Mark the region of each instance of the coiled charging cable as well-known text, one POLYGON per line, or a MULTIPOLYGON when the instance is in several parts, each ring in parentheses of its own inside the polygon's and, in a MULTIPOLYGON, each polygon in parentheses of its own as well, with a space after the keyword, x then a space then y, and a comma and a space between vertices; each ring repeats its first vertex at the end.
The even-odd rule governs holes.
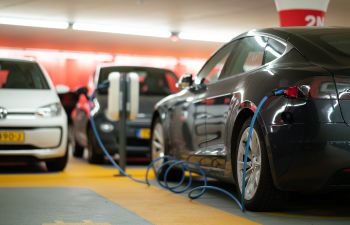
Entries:
MULTIPOLYGON (((230 198, 239 206, 242 211, 245 211, 245 189, 246 171, 250 142, 255 123, 259 112, 269 96, 265 96, 260 102, 254 113, 252 120, 251 120, 249 132, 245 150, 242 181, 242 193, 240 202, 236 196, 224 189, 214 186, 208 185, 208 180, 206 174, 199 164, 180 160, 176 160, 170 156, 166 156, 155 159, 148 165, 145 176, 145 180, 136 179, 127 173, 117 164, 104 145, 97 130, 94 119, 91 113, 93 109, 92 103, 97 89, 104 89, 108 88, 109 84, 108 82, 104 82, 97 87, 97 88, 89 98, 90 120, 91 127, 98 143, 103 152, 115 168, 123 175, 138 183, 146 184, 150 187, 149 175, 149 171, 153 169, 156 162, 163 162, 155 171, 157 183, 163 188, 177 194, 183 193, 187 192, 190 199, 197 199, 204 195, 207 190, 212 190, 220 192, 224 194, 230 198), (180 181, 171 185, 168 181, 168 177, 171 170, 176 168, 181 170, 182 174, 180 181), (202 177, 203 186, 192 187, 193 180, 191 167, 196 169, 196 170, 202 177), (160 180, 161 171, 164 171, 163 181, 160 180), (185 184, 186 180, 186 172, 188 175, 187 185, 185 184)), ((273 96, 283 95, 285 91, 281 89, 279 90, 273 91, 273 96)))

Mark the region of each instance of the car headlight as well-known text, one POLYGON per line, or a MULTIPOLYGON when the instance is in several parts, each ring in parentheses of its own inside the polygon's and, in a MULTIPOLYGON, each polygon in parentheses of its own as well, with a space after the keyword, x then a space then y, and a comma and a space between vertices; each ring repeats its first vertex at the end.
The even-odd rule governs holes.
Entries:
POLYGON ((55 103, 53 104, 46 105, 37 109, 36 115, 38 115, 42 117, 53 117, 61 115, 62 107, 59 103, 55 103))
POLYGON ((114 130, 114 126, 112 124, 108 123, 103 123, 101 124, 100 125, 100 130, 101 130, 106 133, 109 133, 113 131, 114 130))

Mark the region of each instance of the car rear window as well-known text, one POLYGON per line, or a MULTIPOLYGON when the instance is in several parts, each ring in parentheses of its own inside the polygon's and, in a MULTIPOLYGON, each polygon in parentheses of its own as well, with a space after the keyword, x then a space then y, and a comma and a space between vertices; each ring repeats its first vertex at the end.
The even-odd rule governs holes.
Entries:
POLYGON ((134 73, 138 74, 139 78, 140 86, 140 95, 168 95, 176 92, 177 90, 176 85, 177 79, 175 74, 168 70, 157 69, 153 68, 140 68, 118 67, 105 67, 107 68, 102 68, 100 74, 98 82, 99 84, 108 79, 108 77, 111 72, 130 73, 134 73))
POLYGON ((321 31, 317 32, 318 31, 303 34, 303 36, 310 40, 311 42, 315 43, 322 48, 333 54, 343 56, 350 57, 350 31, 346 30, 339 30, 341 31, 333 30, 329 30, 325 31, 321 31))
POLYGON ((37 64, 32 62, 10 61, 4 60, 0 60, 0 89, 49 89, 49 86, 40 68, 37 64))
POLYGON ((335 50, 339 52, 347 55, 350 56, 350 35, 338 34, 336 35, 327 35, 320 37, 320 40, 328 45, 335 50))

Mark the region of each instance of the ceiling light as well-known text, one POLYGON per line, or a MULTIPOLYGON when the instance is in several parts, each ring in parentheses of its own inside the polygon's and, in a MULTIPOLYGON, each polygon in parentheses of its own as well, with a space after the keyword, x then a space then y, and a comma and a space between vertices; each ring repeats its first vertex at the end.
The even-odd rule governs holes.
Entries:
POLYGON ((179 34, 179 38, 185 40, 190 40, 203 41, 212 42, 225 43, 231 40, 234 36, 235 35, 224 33, 217 33, 212 31, 204 32, 188 32, 184 31, 186 32, 180 32, 179 34))
POLYGON ((57 21, 38 19, 19 18, 1 17, 0 18, 0 24, 13 25, 21 26, 36 27, 47 28, 62 29, 66 29, 69 27, 69 23, 67 22, 57 21))
POLYGON ((164 38, 168 38, 171 36, 171 32, 167 30, 163 29, 146 28, 148 29, 142 28, 124 27, 117 25, 112 26, 112 25, 91 24, 87 23, 78 23, 78 22, 73 24, 72 28, 75 30, 86 31, 102 32, 111 33, 122 34, 131 35, 144 36, 155 37, 164 38))

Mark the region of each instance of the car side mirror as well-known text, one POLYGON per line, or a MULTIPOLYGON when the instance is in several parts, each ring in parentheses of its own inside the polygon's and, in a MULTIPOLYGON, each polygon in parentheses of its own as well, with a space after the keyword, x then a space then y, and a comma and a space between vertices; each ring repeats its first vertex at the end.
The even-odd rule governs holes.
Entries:
POLYGON ((176 87, 180 89, 181 90, 189 88, 193 86, 194 80, 192 74, 185 74, 180 77, 178 83, 177 81, 176 87))
POLYGON ((71 114, 76 105, 77 101, 78 101, 79 97, 75 91, 72 91, 64 93, 59 93, 58 95, 62 105, 67 114, 68 118, 68 122, 71 123, 72 121, 71 114))
POLYGON ((59 95, 64 94, 70 92, 70 88, 68 86, 61 84, 55 86, 56 91, 59 95))
POLYGON ((204 78, 202 78, 200 82, 195 88, 197 91, 203 91, 207 90, 207 80, 204 78))

